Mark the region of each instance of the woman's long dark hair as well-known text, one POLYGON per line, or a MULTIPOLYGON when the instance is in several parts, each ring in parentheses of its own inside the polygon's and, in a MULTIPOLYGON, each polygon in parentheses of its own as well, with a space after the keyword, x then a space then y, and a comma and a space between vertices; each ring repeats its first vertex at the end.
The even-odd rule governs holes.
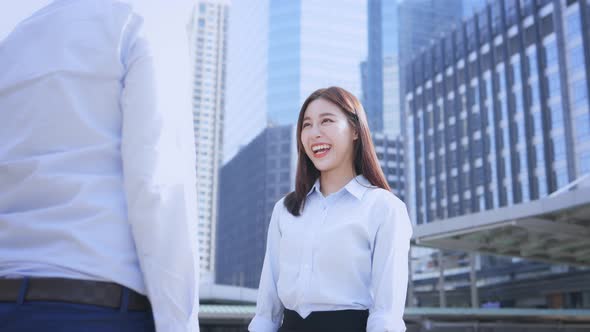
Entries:
POLYGON ((304 115, 309 104, 318 99, 323 99, 332 103, 339 107, 347 117, 351 126, 358 134, 358 138, 354 142, 354 168, 357 175, 364 175, 372 185, 391 191, 378 160, 371 137, 365 112, 359 101, 353 94, 339 87, 331 87, 323 89, 318 89, 307 98, 300 109, 297 125, 297 147, 298 155, 297 170, 295 182, 295 190, 285 197, 284 205, 292 215, 299 216, 304 208, 306 196, 319 176, 320 172, 306 154, 301 139, 301 134, 304 115))

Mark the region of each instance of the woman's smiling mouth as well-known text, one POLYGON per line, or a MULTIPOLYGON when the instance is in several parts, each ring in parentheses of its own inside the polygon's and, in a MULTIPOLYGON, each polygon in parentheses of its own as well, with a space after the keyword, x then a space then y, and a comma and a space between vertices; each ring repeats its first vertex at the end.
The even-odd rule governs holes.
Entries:
POLYGON ((329 144, 323 143, 319 143, 317 144, 313 144, 311 147, 314 157, 319 158, 321 158, 328 154, 332 146, 329 144))

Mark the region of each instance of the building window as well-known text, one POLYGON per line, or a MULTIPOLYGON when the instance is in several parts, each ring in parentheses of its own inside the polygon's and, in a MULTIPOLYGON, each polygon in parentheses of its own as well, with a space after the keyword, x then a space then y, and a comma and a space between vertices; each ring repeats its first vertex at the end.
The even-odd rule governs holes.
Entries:
POLYGON ((287 172, 281 172, 280 179, 282 181, 289 181, 289 173, 287 172))
POLYGON ((585 67, 584 56, 584 52, 581 44, 578 44, 578 45, 568 50, 567 54, 568 58, 568 65, 570 69, 571 74, 574 75, 578 72, 575 71, 578 69, 582 69, 582 71, 585 67))
POLYGON ((583 108, 587 109, 588 105, 587 100, 588 102, 587 93, 587 89, 585 80, 579 80, 573 83, 572 90, 572 95, 573 109, 574 111, 578 109, 583 108))
POLYGON ((565 160, 566 156, 565 145, 565 143, 562 136, 558 136, 553 138, 553 147, 554 161, 560 161, 565 160))
POLYGON ((564 186, 568 183, 568 179, 567 170, 563 168, 558 168, 560 169, 556 170, 556 175, 557 189, 558 189, 564 186))
POLYGON ((561 104, 561 100, 557 102, 553 103, 550 105, 551 115, 551 122, 552 128, 559 128, 563 126, 563 112, 561 104))
POLYGON ((587 174, 585 173, 590 173, 590 151, 587 151, 581 154, 579 161, 579 165, 580 175, 587 174))
POLYGON ((576 141, 579 143, 586 141, 590 138, 590 120, 588 116, 588 113, 585 112, 585 113, 577 115, 574 120, 574 122, 576 130, 576 141))
POLYGON ((549 67, 554 64, 558 64, 558 55, 555 40, 552 40, 545 43, 545 51, 547 63, 547 67, 549 67))
POLYGON ((566 17, 566 40, 571 40, 576 37, 574 36, 580 35, 581 29, 581 25, 579 12, 577 11, 576 11, 566 17))

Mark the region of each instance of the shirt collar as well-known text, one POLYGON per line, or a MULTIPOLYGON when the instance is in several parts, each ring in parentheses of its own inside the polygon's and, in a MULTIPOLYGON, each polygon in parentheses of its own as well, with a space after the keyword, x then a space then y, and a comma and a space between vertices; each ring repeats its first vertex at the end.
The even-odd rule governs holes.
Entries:
MULTIPOLYGON (((345 185, 344 189, 347 191, 359 200, 361 200, 366 190, 374 186, 361 174, 352 179, 350 182, 345 185)), ((315 182, 313 186, 307 194, 307 197, 315 191, 320 193, 320 181, 318 177, 315 182)))
POLYGON ((375 186, 371 185, 369 181, 361 174, 352 179, 344 188, 351 194, 359 200, 361 200, 364 194, 369 188, 373 187, 375 186))
POLYGON ((320 193, 320 181, 319 177, 318 177, 315 182, 311 189, 310 190, 307 194, 307 196, 308 196, 314 192, 314 191, 318 191, 316 192, 320 193))

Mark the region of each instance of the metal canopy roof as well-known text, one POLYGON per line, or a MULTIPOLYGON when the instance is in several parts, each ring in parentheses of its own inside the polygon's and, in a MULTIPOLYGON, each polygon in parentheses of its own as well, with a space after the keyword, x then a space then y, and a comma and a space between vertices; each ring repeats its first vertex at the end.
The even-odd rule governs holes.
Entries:
MULTIPOLYGON (((561 264, 584 266, 590 266, 590 186, 580 186, 569 191, 561 190, 541 199, 515 205, 433 222, 415 226, 413 240, 415 245, 445 249, 478 252, 488 254, 510 256, 561 264)), ((563 188, 568 190, 573 188, 563 188)))

